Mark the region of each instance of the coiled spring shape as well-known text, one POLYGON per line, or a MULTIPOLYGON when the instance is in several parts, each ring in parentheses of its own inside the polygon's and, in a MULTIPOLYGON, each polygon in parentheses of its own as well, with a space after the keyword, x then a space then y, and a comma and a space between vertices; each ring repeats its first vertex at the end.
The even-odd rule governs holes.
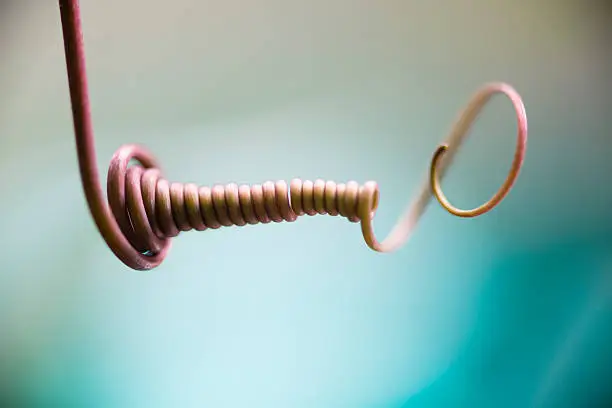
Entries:
POLYGON ((75 0, 59 0, 77 151, 82 183, 90 211, 101 234, 114 254, 129 267, 139 270, 153 269, 162 262, 170 247, 171 239, 182 231, 214 229, 225 226, 287 221, 291 222, 303 214, 313 215, 318 214, 341 215, 353 222, 360 222, 365 243, 372 249, 379 252, 391 252, 406 242, 432 195, 449 213, 462 217, 474 217, 488 212, 504 199, 518 176, 525 154, 527 138, 527 118, 521 98, 513 88, 503 83, 488 84, 477 92, 457 121, 445 143, 439 146, 433 156, 428 177, 414 200, 386 239, 380 243, 374 236, 372 222, 378 204, 379 190, 375 181, 360 185, 355 182, 341 183, 320 180, 312 181, 293 180, 289 185, 283 181, 267 182, 262 185, 198 187, 192 184, 170 183, 162 177, 158 164, 154 158, 144 147, 136 145, 123 145, 114 155, 110 163, 107 188, 108 206, 105 202, 98 175, 90 110, 79 2, 75 0), (452 206, 441 191, 439 181, 482 108, 495 93, 503 93, 510 99, 516 112, 518 132, 515 156, 506 180, 498 192, 486 204, 471 210, 461 210, 452 206), (131 160, 138 161, 138 165, 128 166, 131 160))

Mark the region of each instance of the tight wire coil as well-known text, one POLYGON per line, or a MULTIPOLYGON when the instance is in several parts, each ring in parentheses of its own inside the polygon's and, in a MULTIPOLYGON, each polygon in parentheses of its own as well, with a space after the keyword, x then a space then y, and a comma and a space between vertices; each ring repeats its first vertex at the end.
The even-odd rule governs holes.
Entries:
POLYGON ((215 229, 226 226, 279 222, 292 222, 302 215, 326 214, 345 217, 352 222, 360 222, 364 240, 371 249, 380 252, 391 252, 406 242, 433 195, 448 213, 462 217, 475 217, 490 211, 503 200, 516 180, 524 159, 527 137, 527 120, 522 100, 516 91, 507 84, 497 83, 486 85, 472 99, 453 128, 447 141, 438 147, 432 159, 427 180, 422 184, 416 198, 408 208, 385 240, 380 243, 374 236, 372 221, 380 199, 377 183, 370 181, 362 185, 352 181, 346 183, 318 180, 312 181, 295 179, 289 184, 283 181, 267 182, 250 186, 233 184, 199 187, 194 184, 172 183, 163 178, 157 161, 147 149, 138 145, 123 145, 114 155, 110 162, 107 184, 108 206, 105 202, 99 182, 89 101, 79 1, 75 0, 59 0, 78 159, 83 188, 93 218, 108 246, 122 262, 133 269, 146 270, 156 267, 163 261, 170 247, 172 238, 185 231, 215 229), (502 93, 509 97, 516 111, 518 128, 517 145, 513 164, 506 180, 497 193, 486 203, 472 210, 461 210, 452 206, 441 190, 440 181, 480 111, 494 93, 502 93), (133 159, 138 165, 128 166, 133 159))

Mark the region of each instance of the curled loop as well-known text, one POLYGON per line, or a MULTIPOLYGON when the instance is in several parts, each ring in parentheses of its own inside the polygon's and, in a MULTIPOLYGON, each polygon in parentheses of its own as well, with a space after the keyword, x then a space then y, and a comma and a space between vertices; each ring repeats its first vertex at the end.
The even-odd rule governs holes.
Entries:
POLYGON ((441 206, 448 212, 455 216, 467 218, 480 216, 492 210, 505 198, 513 186, 520 172, 525 156, 527 140, 527 119, 523 102, 519 94, 509 85, 502 83, 493 83, 482 88, 474 97, 460 117, 448 141, 437 148, 432 158, 430 166, 430 181, 433 194, 441 206), (456 152, 480 112, 495 93, 502 93, 508 97, 512 103, 516 114, 517 122, 517 140, 514 157, 510 170, 504 182, 495 194, 486 202, 478 207, 467 210, 459 209, 452 205, 444 194, 440 185, 440 173, 444 171, 441 167, 450 164, 451 157, 447 157, 445 165, 440 164, 443 156, 450 156, 456 152))

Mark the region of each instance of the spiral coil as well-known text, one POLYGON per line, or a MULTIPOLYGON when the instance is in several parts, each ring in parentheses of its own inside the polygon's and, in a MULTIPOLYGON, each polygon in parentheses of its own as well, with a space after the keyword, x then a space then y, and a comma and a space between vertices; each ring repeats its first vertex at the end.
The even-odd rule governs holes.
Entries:
POLYGON ((116 152, 111 161, 108 174, 107 192, 110 209, 121 231, 132 247, 142 254, 148 256, 167 252, 172 238, 191 230, 201 231, 223 227, 251 225, 274 222, 294 222, 299 216, 323 214, 346 217, 350 222, 369 221, 377 207, 379 191, 376 182, 370 182, 360 185, 356 182, 338 183, 318 179, 314 181, 295 179, 288 185, 285 181, 269 181, 262 184, 246 185, 228 184, 209 187, 167 181, 156 167, 145 168, 142 164, 127 166, 133 158, 148 163, 151 156, 141 145, 124 145, 116 152))
POLYGON ((527 137, 527 118, 521 98, 513 88, 503 83, 488 84, 475 94, 453 127, 447 141, 438 147, 432 159, 427 180, 422 184, 416 197, 385 240, 379 242, 375 237, 372 222, 379 200, 379 190, 376 182, 336 184, 332 181, 303 181, 295 178, 289 185, 285 181, 270 182, 250 186, 233 184, 199 187, 194 184, 169 183, 162 175, 158 163, 144 147, 137 145, 124 145, 114 154, 109 167, 107 186, 108 206, 105 202, 99 183, 87 83, 83 40, 78 0, 59 0, 77 152, 82 184, 90 211, 99 231, 114 254, 128 266, 138 270, 152 269, 163 261, 171 245, 171 239, 184 231, 215 229, 225 226, 294 221, 300 216, 321 214, 340 215, 352 222, 360 222, 364 240, 371 249, 380 252, 391 252, 406 242, 433 195, 446 211, 460 217, 475 217, 490 211, 501 202, 511 189, 518 176, 525 156, 527 137), (494 93, 503 93, 512 101, 517 117, 517 143, 513 162, 505 182, 488 202, 472 210, 461 210, 452 206, 442 192, 439 180, 444 174, 479 113, 494 93), (137 165, 128 166, 133 159, 137 165))

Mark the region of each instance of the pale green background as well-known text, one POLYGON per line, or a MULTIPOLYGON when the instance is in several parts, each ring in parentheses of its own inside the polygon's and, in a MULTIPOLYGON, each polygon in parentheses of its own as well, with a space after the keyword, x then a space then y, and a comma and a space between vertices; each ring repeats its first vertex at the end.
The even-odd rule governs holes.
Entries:
MULTIPOLYGON (((85 206, 76 163, 57 2, 26 2, 1 10, 2 60, 0 67, 0 213, 2 217, 0 280, 0 394, 8 407, 290 407, 609 407, 612 366, 612 219, 610 81, 608 11, 594 2, 546 1, 271 0, 193 1, 106 0, 82 2, 100 170, 105 178, 109 157, 122 143, 144 143, 158 156, 169 179, 206 184, 323 177, 340 181, 377 179, 382 191, 376 231, 386 233, 423 176, 433 151, 472 92, 485 81, 502 80, 512 83, 523 96, 531 124, 526 165, 514 190, 496 211, 471 221, 454 218, 432 204, 410 243, 395 254, 377 255, 363 244, 358 226, 336 218, 316 217, 294 223, 186 234, 178 238, 161 268, 143 274, 130 271, 114 258, 98 234, 85 206)), ((487 110, 444 182, 445 191, 459 207, 473 207, 489 197, 503 180, 513 155, 515 123, 509 102, 498 97, 487 110)))

